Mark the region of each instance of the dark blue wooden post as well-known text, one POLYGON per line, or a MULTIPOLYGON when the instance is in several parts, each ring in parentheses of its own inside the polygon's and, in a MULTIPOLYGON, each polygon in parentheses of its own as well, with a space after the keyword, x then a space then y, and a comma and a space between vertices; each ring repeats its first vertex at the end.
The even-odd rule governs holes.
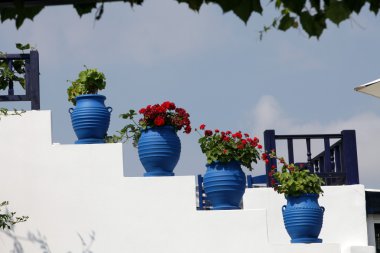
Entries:
MULTIPOLYGON (((265 130, 264 133, 264 148, 266 152, 271 152, 272 150, 276 150, 275 137, 275 130, 265 130)), ((267 185, 269 187, 271 187, 271 181, 269 177, 269 173, 271 169, 272 165, 276 165, 276 159, 273 158, 269 159, 269 164, 266 164, 267 185)))
POLYGON ((325 137, 324 140, 324 171, 320 171, 323 172, 331 172, 331 160, 330 158, 331 154, 330 147, 330 143, 329 138, 325 137))
POLYGON ((246 180, 247 178, 247 187, 249 188, 253 188, 253 180, 252 175, 247 175, 246 180))
POLYGON ((342 136, 342 154, 343 166, 346 173, 346 184, 350 185, 353 184, 359 184, 358 161, 357 155, 356 138, 355 130, 344 130, 341 132, 342 136))
POLYGON ((30 52, 30 74, 29 78, 30 78, 29 82, 30 86, 30 95, 29 99, 31 100, 31 109, 34 110, 39 110, 40 108, 40 100, 39 79, 39 58, 38 51, 34 50, 33 50, 31 51, 30 52))
POLYGON ((287 139, 288 151, 288 155, 289 159, 288 159, 289 164, 293 164, 294 162, 294 152, 293 143, 293 139, 289 138, 287 139))
MULTIPOLYGON (((8 87, 8 95, 10 95, 10 96, 14 95, 14 88, 13 81, 11 80, 9 80, 8 87)), ((8 60, 8 66, 9 70, 13 72, 13 69, 12 60, 8 60)))
POLYGON ((341 159, 341 152, 340 145, 339 145, 334 148, 335 162, 336 172, 342 172, 341 159))
POLYGON ((306 145, 307 151, 306 156, 307 154, 307 165, 306 167, 312 172, 314 172, 313 165, 311 161, 312 161, 311 154, 312 156, 311 149, 311 142, 310 138, 306 138, 305 141, 306 139, 306 145))
POLYGON ((203 202, 203 179, 202 175, 198 175, 197 177, 198 185, 198 197, 199 205, 199 209, 202 210, 204 209, 203 202))

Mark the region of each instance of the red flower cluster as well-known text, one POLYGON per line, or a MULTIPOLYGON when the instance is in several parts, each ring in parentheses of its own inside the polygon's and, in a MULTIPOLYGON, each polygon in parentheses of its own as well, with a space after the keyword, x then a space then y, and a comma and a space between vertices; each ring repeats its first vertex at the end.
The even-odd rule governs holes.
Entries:
POLYGON ((259 140, 257 137, 251 138, 248 133, 243 133, 240 131, 233 133, 230 131, 222 131, 218 129, 212 130, 204 129, 206 128, 205 124, 201 124, 199 129, 203 131, 203 135, 196 130, 200 135, 202 137, 198 140, 201 145, 202 152, 206 154, 208 164, 209 163, 218 161, 221 162, 228 162, 232 160, 240 162, 241 164, 249 169, 252 169, 252 163, 257 161, 260 157, 261 152, 257 151, 263 147, 259 144, 259 140))
POLYGON ((177 107, 174 103, 169 101, 166 101, 161 104, 149 105, 145 108, 141 108, 138 112, 144 116, 140 119, 139 124, 144 127, 149 127, 169 125, 174 127, 176 131, 180 130, 183 128, 185 133, 190 133, 191 131, 190 121, 189 119, 190 115, 186 111, 185 109, 177 107))

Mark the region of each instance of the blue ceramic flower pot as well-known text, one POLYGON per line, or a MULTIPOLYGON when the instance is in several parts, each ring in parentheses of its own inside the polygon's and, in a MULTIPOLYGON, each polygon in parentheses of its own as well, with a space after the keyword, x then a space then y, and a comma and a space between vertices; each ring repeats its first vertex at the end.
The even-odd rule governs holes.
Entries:
POLYGON ((291 238, 291 243, 321 243, 323 240, 318 238, 322 227, 323 219, 324 207, 320 207, 318 203, 319 194, 304 194, 297 197, 287 197, 287 205, 284 205, 282 208, 283 217, 285 226, 288 233, 291 238))
POLYGON ((112 111, 112 107, 105 107, 104 100, 105 102, 106 97, 102 95, 94 94, 88 94, 76 97, 76 107, 69 109, 70 114, 73 128, 78 139, 75 143, 78 144, 85 144, 104 143, 104 139, 107 133, 108 128, 110 123, 110 115, 112 111))
POLYGON ((163 126, 159 127, 155 127, 143 130, 140 138, 138 142, 138 152, 140 160, 142 164, 146 171, 144 174, 145 177, 154 176, 174 176, 173 170, 178 162, 180 156, 181 150, 181 143, 174 128, 171 126, 163 126))
POLYGON ((245 190, 246 181, 246 177, 244 173, 241 168, 240 164, 236 161, 232 161, 227 163, 214 162, 206 165, 207 170, 204 176, 204 180, 203 182, 204 188, 207 198, 211 203, 213 210, 221 210, 240 209, 240 203, 245 190))

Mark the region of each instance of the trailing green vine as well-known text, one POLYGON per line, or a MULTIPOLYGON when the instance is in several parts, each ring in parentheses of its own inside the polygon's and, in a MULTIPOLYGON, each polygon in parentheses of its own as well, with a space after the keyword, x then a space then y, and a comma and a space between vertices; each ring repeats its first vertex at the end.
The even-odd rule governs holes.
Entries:
POLYGON ((26 111, 22 109, 23 110, 12 109, 14 110, 10 111, 6 108, 0 108, 0 121, 2 116, 9 116, 16 115, 21 116, 21 114, 26 112, 26 111))
MULTIPOLYGON (((11 82, 18 82, 24 90, 25 88, 25 72, 26 74, 25 65, 25 60, 13 60, 12 63, 12 67, 13 69, 10 68, 6 59, 7 58, 7 54, 3 52, 0 51, 0 90, 4 90, 8 88, 8 87, 11 82)), ((16 48, 20 50, 21 50, 22 54, 25 54, 24 50, 27 50, 32 49, 34 48, 29 45, 31 44, 26 44, 24 45, 20 43, 16 43, 16 48)))
POLYGON ((28 221, 26 220, 30 217, 27 216, 23 216, 17 217, 14 215, 17 213, 13 212, 9 212, 6 208, 9 203, 8 201, 3 201, 0 205, 0 229, 4 230, 9 229, 11 229, 13 226, 14 225, 18 223, 28 221))

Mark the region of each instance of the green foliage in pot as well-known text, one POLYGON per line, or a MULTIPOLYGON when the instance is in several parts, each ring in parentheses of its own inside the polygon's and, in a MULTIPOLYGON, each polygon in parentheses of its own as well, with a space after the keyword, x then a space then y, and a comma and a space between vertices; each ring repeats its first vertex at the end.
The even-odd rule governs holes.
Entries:
POLYGON ((269 176, 271 177, 271 181, 272 185, 277 192, 286 196, 292 196, 296 197, 305 194, 322 194, 323 192, 321 187, 325 182, 317 175, 310 172, 306 167, 302 166, 298 166, 291 164, 286 163, 284 157, 277 157, 275 150, 268 154, 264 153, 262 155, 263 160, 267 160, 268 157, 277 159, 282 165, 281 170, 278 172, 276 166, 272 166, 269 176))
MULTIPOLYGON (((12 70, 8 64, 8 61, 4 58, 7 58, 7 54, 0 51, 0 90, 4 90, 8 88, 8 87, 11 82, 18 82, 24 90, 25 88, 25 72, 26 74, 25 65, 25 60, 19 59, 21 60, 12 60, 11 62, 12 66, 12 70)), ((16 48, 22 51, 23 55, 25 53, 24 50, 33 49, 30 45, 31 44, 26 44, 24 45, 20 43, 16 43, 16 48)))
POLYGON ((10 203, 7 201, 5 201, 0 204, 0 229, 4 230, 7 229, 11 229, 13 226, 14 225, 20 222, 25 222, 28 218, 27 216, 15 217, 16 212, 10 212, 6 210, 6 206, 10 203))
POLYGON ((89 69, 85 66, 86 69, 80 72, 77 79, 74 81, 70 81, 72 85, 68 87, 67 91, 68 97, 68 101, 69 101, 76 105, 76 97, 80 95, 89 94, 97 94, 99 90, 103 90, 106 86, 106 79, 104 74, 96 69, 89 69))

